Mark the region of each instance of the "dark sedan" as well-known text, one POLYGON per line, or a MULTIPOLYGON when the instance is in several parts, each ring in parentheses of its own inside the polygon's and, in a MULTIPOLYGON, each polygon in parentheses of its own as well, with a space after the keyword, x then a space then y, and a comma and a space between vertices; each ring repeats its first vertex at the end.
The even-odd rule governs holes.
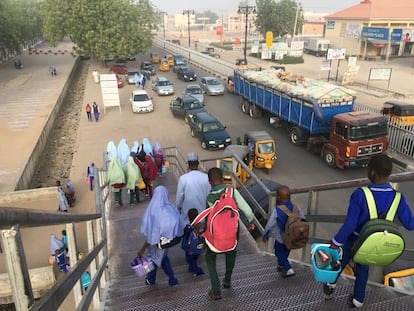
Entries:
POLYGON ((155 69, 151 61, 143 61, 140 66, 141 70, 147 71, 151 73, 151 75, 155 75, 156 73, 155 69))
POLYGON ((175 117, 184 117, 185 121, 188 123, 190 118, 192 118, 194 114, 201 112, 205 112, 207 111, 204 107, 204 105, 197 100, 197 99, 192 96, 188 95, 181 95, 176 98, 176 99, 171 101, 170 105, 170 109, 172 113, 175 117))
POLYGON ((221 149, 231 144, 231 138, 226 129, 216 118, 206 112, 196 113, 192 118, 189 119, 189 123, 191 130, 191 135, 198 138, 201 142, 201 147, 204 149, 221 149))
POLYGON ((193 69, 192 69, 189 67, 182 67, 177 69, 177 75, 178 79, 180 79, 186 82, 192 81, 196 81, 197 80, 197 76, 193 69))

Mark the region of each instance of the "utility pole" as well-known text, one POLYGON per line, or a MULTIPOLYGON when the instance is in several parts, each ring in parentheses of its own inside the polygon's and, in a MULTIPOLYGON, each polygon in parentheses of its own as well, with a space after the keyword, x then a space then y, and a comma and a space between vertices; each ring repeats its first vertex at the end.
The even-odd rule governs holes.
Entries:
POLYGON ((191 44, 190 31, 190 14, 194 15, 195 14, 194 10, 183 10, 183 15, 186 15, 187 13, 188 21, 188 45, 189 49, 191 48, 191 44))
POLYGON ((238 14, 245 14, 245 32, 244 51, 244 60, 247 65, 247 42, 248 24, 248 18, 249 14, 255 14, 256 12, 256 6, 247 6, 249 5, 242 6, 240 5, 238 10, 238 14))
POLYGON ((162 14, 163 26, 163 33, 164 45, 164 49, 165 47, 165 39, 166 41, 165 34, 165 16, 168 15, 166 12, 162 11, 159 12, 162 14))

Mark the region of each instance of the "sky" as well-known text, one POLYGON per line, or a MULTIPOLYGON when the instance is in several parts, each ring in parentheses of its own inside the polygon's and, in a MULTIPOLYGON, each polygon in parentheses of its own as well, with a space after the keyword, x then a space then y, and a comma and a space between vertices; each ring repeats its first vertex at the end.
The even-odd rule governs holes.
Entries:
MULTIPOLYGON (((150 0, 151 3, 160 10, 171 14, 174 13, 181 13, 185 10, 193 10, 197 12, 202 12, 206 10, 212 11, 218 14, 226 12, 236 12, 241 0, 162 0, 150 0)), ((360 3, 363 0, 296 0, 296 2, 301 4, 305 12, 324 13, 330 13, 338 11, 360 3)), ((249 5, 255 5, 255 0, 249 0, 249 5)))

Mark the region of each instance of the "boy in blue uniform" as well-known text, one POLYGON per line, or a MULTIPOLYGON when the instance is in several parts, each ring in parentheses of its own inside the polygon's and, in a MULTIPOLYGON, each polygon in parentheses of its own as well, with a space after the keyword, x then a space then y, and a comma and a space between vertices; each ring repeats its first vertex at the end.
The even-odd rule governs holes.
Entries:
MULTIPOLYGON (((282 277, 290 277, 296 275, 290 264, 288 259, 290 251, 282 241, 281 232, 284 231, 285 227, 288 217, 281 209, 276 206, 273 211, 266 225, 265 229, 265 233, 262 239, 266 241, 269 237, 272 231, 276 232, 275 233, 275 237, 274 250, 276 258, 278 263, 277 270, 282 273, 282 277)), ((291 195, 289 187, 282 185, 277 188, 277 205, 283 205, 287 207, 292 213, 293 210, 293 204, 291 200, 291 195)), ((301 209, 298 207, 299 216, 304 219, 304 215, 301 209)))
MULTIPOLYGON (((331 241, 331 248, 343 248, 342 270, 347 265, 352 256, 351 249, 353 243, 357 238, 361 229, 365 223, 369 221, 369 213, 365 196, 362 189, 358 188, 353 192, 351 196, 347 213, 344 223, 331 241)), ((368 177, 371 182, 368 187, 372 193, 375 200, 378 215, 386 214, 394 198, 396 192, 389 183, 388 179, 392 171, 392 161, 386 154, 379 154, 372 157, 368 166, 368 177)), ((350 307, 359 308, 363 306, 366 286, 368 279, 369 266, 356 264, 356 270, 354 291, 349 300, 350 307)), ((404 196, 402 195, 397 211, 398 218, 402 225, 408 230, 414 230, 414 218, 404 196)), ((327 299, 331 300, 336 283, 324 283, 323 287, 323 291, 327 299)))

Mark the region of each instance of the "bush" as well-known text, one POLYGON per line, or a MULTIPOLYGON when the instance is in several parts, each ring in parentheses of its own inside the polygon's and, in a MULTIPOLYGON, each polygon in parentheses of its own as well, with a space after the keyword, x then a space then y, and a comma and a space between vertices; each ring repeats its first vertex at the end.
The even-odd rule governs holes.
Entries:
MULTIPOLYGON (((302 56, 298 57, 292 56, 283 56, 285 57, 281 60, 276 60, 274 59, 274 55, 272 55, 272 59, 271 60, 267 60, 269 61, 280 64, 297 64, 304 63, 304 60, 302 56)), ((260 58, 260 54, 258 53, 251 53, 253 54, 248 54, 253 57, 260 58)))

